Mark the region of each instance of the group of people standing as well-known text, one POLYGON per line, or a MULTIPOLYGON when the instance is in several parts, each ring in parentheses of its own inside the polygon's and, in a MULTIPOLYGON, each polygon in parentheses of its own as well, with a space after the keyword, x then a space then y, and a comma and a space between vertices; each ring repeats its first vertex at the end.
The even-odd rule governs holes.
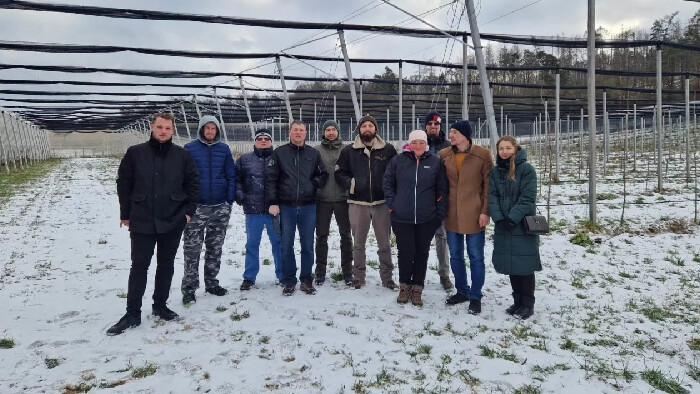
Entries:
POLYGON ((398 292, 397 302, 421 306, 431 240, 435 239, 440 283, 448 291, 454 288, 448 272, 452 270, 456 292, 445 300, 448 306, 469 302, 468 313, 479 314, 485 275, 484 253, 485 229, 492 217, 495 223, 493 263, 497 272, 510 275, 514 303, 505 312, 526 320, 534 311, 534 272, 541 269, 537 236, 524 234, 521 224, 525 216, 535 214, 536 175, 525 153, 512 136, 500 138, 495 166, 490 150, 473 144, 469 121, 457 121, 450 126, 448 139, 443 132, 440 114, 433 110, 425 116, 425 130, 413 130, 402 153, 379 136, 377 121, 369 115, 358 120, 355 140, 344 145, 336 120, 324 122, 322 143, 315 148, 306 144, 306 124, 295 120, 289 127, 289 142, 273 150, 271 133, 264 128, 255 133, 253 151, 242 155, 234 164, 229 146, 221 142, 220 124, 213 115, 200 118, 198 138, 182 148, 172 144, 174 120, 171 114, 155 114, 151 126, 151 140, 128 148, 118 170, 117 188, 120 205, 120 225, 129 226, 132 251, 126 314, 106 332, 112 336, 139 325, 148 267, 156 245, 158 245, 153 314, 167 321, 179 316, 166 306, 174 269, 174 257, 184 231, 184 274, 181 289, 185 306, 196 302, 195 292, 199 286, 199 262, 203 243, 206 247, 204 269, 205 292, 221 297, 229 292, 217 281, 224 239, 234 201, 243 206, 247 237, 242 292, 254 288, 259 268, 259 249, 263 230, 267 228, 277 279, 284 295, 293 295, 298 281, 300 291, 310 295, 327 280, 329 227, 334 216, 340 236, 341 267, 344 284, 359 290, 366 285, 366 243, 371 225, 378 248, 379 272, 382 286, 398 292), (391 242, 392 230, 398 251, 398 284, 394 282, 391 242), (294 245, 298 230, 300 246, 300 268, 298 277, 294 245), (465 245, 469 259, 471 283, 467 275, 464 255, 465 245))

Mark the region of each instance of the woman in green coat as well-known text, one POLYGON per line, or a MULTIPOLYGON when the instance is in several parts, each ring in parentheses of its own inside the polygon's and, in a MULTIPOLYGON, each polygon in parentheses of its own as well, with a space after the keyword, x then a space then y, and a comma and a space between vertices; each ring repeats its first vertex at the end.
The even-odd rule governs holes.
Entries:
POLYGON ((537 182, 535 168, 527 162, 527 155, 512 136, 504 136, 497 143, 498 156, 496 166, 490 171, 489 206, 490 215, 495 223, 494 246, 492 261, 495 269, 498 273, 508 275, 512 286, 514 303, 505 312, 521 319, 528 319, 534 312, 535 271, 542 270, 539 252, 539 236, 524 234, 523 223, 525 216, 536 215, 536 204, 537 182))

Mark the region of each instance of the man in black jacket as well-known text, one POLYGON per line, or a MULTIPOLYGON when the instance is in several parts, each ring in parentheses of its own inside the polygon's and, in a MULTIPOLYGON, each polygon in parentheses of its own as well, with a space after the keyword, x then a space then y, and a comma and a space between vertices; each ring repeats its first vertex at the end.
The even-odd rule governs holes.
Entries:
POLYGON ((316 218, 316 190, 325 185, 328 175, 318 151, 304 143, 306 135, 306 125, 300 121, 293 121, 290 125, 290 142, 275 149, 266 169, 266 200, 270 206, 268 211, 272 216, 280 215, 281 237, 281 252, 283 271, 283 295, 293 295, 296 285, 296 259, 294 253, 294 238, 298 226, 301 250, 300 290, 308 294, 314 294, 312 271, 314 260, 314 233, 316 218))
POLYGON ((131 268, 129 277, 126 314, 113 326, 107 330, 107 335, 117 335, 129 328, 140 325, 142 298, 146 288, 148 268, 157 244, 157 264, 152 314, 165 320, 174 320, 178 315, 166 306, 174 270, 174 261, 184 227, 195 213, 199 190, 199 180, 196 166, 188 151, 172 143, 172 136, 174 128, 174 118, 171 114, 160 113, 153 116, 151 124, 151 139, 147 142, 132 146, 127 151, 119 166, 117 182, 117 190, 120 206, 120 227, 125 226, 129 228, 131 241, 131 268))

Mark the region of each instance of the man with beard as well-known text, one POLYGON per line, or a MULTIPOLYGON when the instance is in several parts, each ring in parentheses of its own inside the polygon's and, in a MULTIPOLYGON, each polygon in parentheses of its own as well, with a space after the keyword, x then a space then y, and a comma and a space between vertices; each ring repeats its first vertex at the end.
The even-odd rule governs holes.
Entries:
POLYGON ((366 262, 365 245, 371 223, 378 246, 379 268, 382 286, 396 291, 399 287, 393 280, 393 267, 390 244, 391 225, 389 212, 385 202, 382 184, 385 171, 391 158, 397 154, 396 148, 377 135, 377 124, 374 117, 367 115, 359 120, 356 130, 358 134, 353 143, 343 148, 339 157, 335 174, 335 181, 349 192, 348 203, 348 210, 353 238, 353 285, 357 290, 365 285, 366 275, 366 262))
POLYGON ((153 116, 151 123, 151 136, 149 141, 129 147, 118 168, 117 191, 120 208, 120 227, 125 226, 129 228, 131 243, 131 267, 129 276, 126 313, 118 322, 107 330, 107 335, 116 335, 141 324, 141 314, 142 298, 146 289, 148 269, 157 244, 157 265, 153 298, 153 315, 167 321, 175 319, 179 316, 166 306, 174 270, 174 261, 184 228, 195 213, 199 192, 198 170, 191 155, 187 150, 172 143, 174 128, 174 116, 167 113, 158 113, 153 116))
POLYGON ((281 257, 281 242, 279 224, 279 217, 273 217, 268 211, 269 207, 265 200, 265 173, 268 163, 273 152, 271 131, 267 129, 261 129, 256 132, 254 142, 254 151, 242 155, 236 162, 236 176, 237 180, 236 197, 236 202, 243 207, 247 236, 244 273, 240 290, 245 291, 249 290, 254 286, 260 267, 259 252, 263 229, 267 228, 267 233, 271 246, 277 280, 280 284, 283 279, 281 257))
MULTIPOLYGON (((439 112, 432 110, 426 114, 424 124, 428 140, 428 148, 431 153, 438 157, 439 151, 450 146, 450 141, 445 138, 445 134, 441 129, 441 117, 439 112)), ((443 223, 436 231, 434 236, 436 253, 438 261, 438 273, 442 287, 447 291, 452 289, 453 285, 450 279, 450 267, 448 257, 448 250, 444 225, 443 223)))

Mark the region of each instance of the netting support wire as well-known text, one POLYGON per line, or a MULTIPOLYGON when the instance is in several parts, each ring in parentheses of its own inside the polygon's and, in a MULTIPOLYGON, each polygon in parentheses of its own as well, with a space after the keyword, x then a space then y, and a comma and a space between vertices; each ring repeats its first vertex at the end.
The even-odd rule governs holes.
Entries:
MULTIPOLYGON (((469 79, 468 56, 468 48, 467 44, 468 36, 464 35, 462 38, 463 58, 462 77, 462 120, 469 120, 469 79)), ((449 124, 447 126, 449 129, 449 124)))
MULTIPOLYGON (((213 87, 213 92, 215 99, 219 116, 224 142, 227 143, 228 141, 226 129, 221 109, 220 102, 217 92, 216 87, 213 87)), ((199 134, 199 129, 198 132, 199 134)))
POLYGON ((255 130, 250 110, 250 108, 245 87, 243 81, 242 76, 239 75, 239 83, 244 101, 247 116, 252 139, 254 139, 255 134, 255 130))
POLYGON ((363 104, 363 81, 360 81, 359 84, 359 103, 360 113, 362 114, 364 113, 363 104))
MULTIPOLYGON (((558 69, 555 75, 555 154, 555 179, 558 181, 560 178, 560 157, 561 153, 560 142, 561 137, 560 100, 560 73, 558 69)), ((568 128, 568 117, 567 119, 567 130, 568 128)))
POLYGON ((589 141, 589 221, 594 224, 597 223, 596 193, 597 183, 597 179, 596 168, 597 164, 596 153, 596 114, 595 91, 596 82, 595 79, 595 58, 596 54, 595 45, 595 0, 588 0, 587 52, 588 62, 587 84, 588 90, 588 119, 589 141))
POLYGON ((690 97, 689 80, 689 76, 686 76, 684 83, 685 93, 685 130, 686 136, 685 151, 686 161, 685 165, 686 173, 686 178, 689 183, 690 179, 690 146, 691 142, 690 137, 690 97))
POLYGON ((503 134, 504 115, 504 110, 502 104, 500 107, 500 134, 503 134))
MULTIPOLYGON (((8 151, 9 150, 5 149, 3 140, 2 133, 0 133, 0 153, 2 153, 2 158, 4 161, 5 167, 8 174, 10 173, 9 166, 9 156, 8 151)), ((3 129, 6 131, 6 128, 3 129)), ((4 138, 5 140, 8 138, 4 138)))
POLYGON ((445 122, 448 126, 450 124, 449 121, 449 98, 447 97, 445 97, 445 122))
POLYGON ((663 189, 662 164, 663 128, 662 99, 662 50, 661 46, 657 46, 656 51, 656 71, 657 75, 656 80, 656 111, 657 141, 657 188, 659 193, 661 193, 663 189))
POLYGON ((636 166, 637 162, 637 106, 636 104, 637 103, 633 104, 633 170, 636 174, 637 168, 636 166))
POLYGON ((192 140, 192 139, 186 113, 183 103, 180 103, 180 108, 183 118, 186 128, 187 132, 188 140, 192 140))
MULTIPOLYGON (((201 119, 202 115, 201 110, 198 103, 198 98, 196 94, 194 95, 193 96, 193 102, 195 106, 196 111, 198 116, 198 120, 201 119)), ((200 130, 197 130, 197 134, 199 131, 200 130)))
MULTIPOLYGON (((336 95, 334 92, 333 97, 333 119, 336 121, 338 121, 337 114, 336 97, 336 95)), ((352 127, 352 124, 350 124, 350 127, 352 127)))
POLYGON ((398 88, 399 92, 398 99, 398 139, 401 140, 403 139, 403 90, 402 75, 403 77, 402 68, 402 61, 399 61, 398 66, 398 88))
POLYGON ((283 70, 282 71, 280 56, 276 56, 276 63, 280 78, 280 81, 283 92, 286 107, 288 115, 288 123, 290 123, 294 120, 293 115, 285 82, 283 70))
POLYGON ((481 88, 485 112, 490 131, 490 146, 494 155, 496 152, 496 142, 498 138, 498 132, 496 125, 495 114, 493 104, 493 99, 489 83, 485 65, 482 46, 474 8, 473 0, 466 0, 467 10, 472 38, 474 46, 476 61, 481 83, 481 88))
MULTIPOLYGON (((314 101, 314 118, 313 116, 314 122, 314 128, 316 139, 316 141, 320 141, 319 134, 318 122, 317 113, 317 103, 318 102, 314 101)), ((324 129, 324 133, 325 135, 325 131, 324 129)))
MULTIPOLYGON (((412 102, 412 130, 416 130, 416 123, 415 106, 415 102, 412 102)), ((449 127, 449 126, 450 125, 446 126, 449 127)))
POLYGON ((391 139, 390 130, 390 110, 388 106, 386 109, 386 119, 385 128, 384 137, 387 141, 391 139))
POLYGON ((343 30, 338 30, 338 34, 340 39, 341 49, 344 59, 348 83, 354 108, 355 118, 359 120, 362 117, 358 103, 357 95, 353 78, 352 73, 351 64, 349 58, 345 39, 343 30))

